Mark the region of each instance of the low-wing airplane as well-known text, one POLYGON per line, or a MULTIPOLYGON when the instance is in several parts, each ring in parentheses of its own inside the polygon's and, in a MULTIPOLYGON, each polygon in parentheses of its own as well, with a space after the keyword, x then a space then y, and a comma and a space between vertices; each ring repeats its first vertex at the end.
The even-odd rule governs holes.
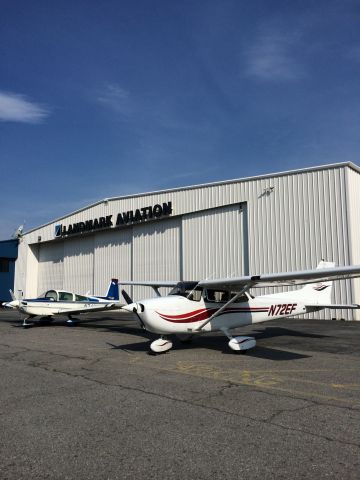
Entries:
POLYGON ((120 282, 124 285, 139 285, 153 287, 157 297, 133 303, 126 291, 122 290, 123 296, 128 304, 122 308, 135 314, 144 329, 162 336, 151 343, 150 348, 154 353, 163 353, 172 348, 172 341, 166 336, 176 334, 183 341, 190 340, 192 336, 207 332, 222 331, 229 339, 229 347, 236 351, 245 351, 256 346, 256 338, 245 336, 232 336, 230 331, 236 328, 261 322, 313 312, 326 308, 335 309, 358 309, 360 305, 355 304, 347 305, 333 304, 331 300, 332 281, 356 277, 360 277, 360 265, 352 266, 334 267, 334 263, 321 261, 316 269, 310 270, 206 280, 194 282, 120 282), (254 297, 249 291, 252 287, 275 286, 294 286, 304 285, 301 289, 254 297), (174 287, 167 296, 161 297, 159 287, 174 287))
POLYGON ((28 320, 37 316, 46 317, 46 322, 50 322, 54 315, 63 314, 67 315, 69 324, 75 323, 72 315, 76 314, 96 312, 112 309, 121 308, 121 304, 119 300, 119 288, 117 279, 112 279, 109 285, 107 293, 104 297, 85 295, 81 295, 71 292, 53 289, 49 290, 38 298, 28 299, 16 299, 12 291, 9 291, 14 299, 10 302, 3 303, 3 307, 17 309, 21 312, 28 315, 23 321, 23 326, 28 328, 31 324, 28 320))

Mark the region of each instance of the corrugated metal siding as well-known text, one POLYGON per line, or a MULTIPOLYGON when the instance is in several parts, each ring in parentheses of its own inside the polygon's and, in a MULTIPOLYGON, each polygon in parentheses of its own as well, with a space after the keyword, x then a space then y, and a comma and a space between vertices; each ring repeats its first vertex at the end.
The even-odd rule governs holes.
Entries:
POLYGON ((228 276, 240 275, 244 274, 243 243, 243 218, 239 203, 231 206, 197 213, 184 216, 182 224, 183 274, 184 279, 193 280, 198 280, 206 278, 216 278, 228 276))
POLYGON ((50 289, 63 289, 64 275, 64 242, 55 242, 57 243, 43 244, 39 246, 39 257, 38 278, 37 295, 44 293, 50 289))
MULTIPOLYGON (((350 238, 351 262, 353 264, 360 264, 360 186, 360 175, 359 173, 349 169, 347 173, 348 183, 348 211, 350 238)), ((360 279, 354 279, 352 282, 352 302, 360 304, 360 279)), ((360 312, 355 312, 355 318, 360 321, 360 312)))
MULTIPOLYGON (((142 225, 133 226, 133 267, 132 278, 135 280, 173 280, 177 281, 180 277, 180 232, 181 218, 169 219, 159 222, 142 225)), ((154 296, 153 290, 145 287, 133 287, 132 292, 134 299, 144 298, 154 296)))
MULTIPOLYGON (((252 185, 252 200, 249 204, 250 271, 254 273, 299 270, 314 268, 321 259, 333 261, 338 265, 349 264, 348 231, 346 212, 346 185, 344 169, 335 169, 298 174, 274 179, 272 183, 273 191, 269 194, 264 193, 267 185, 252 185)), ((336 282, 334 289, 335 302, 344 303, 350 302, 349 282, 336 282)), ((257 294, 276 292, 282 289, 258 289, 257 294)), ((327 318, 331 315, 329 311, 317 313, 317 317, 327 318)), ((334 316, 341 317, 349 313, 337 310, 334 316)))
POLYGON ((94 294, 103 296, 106 292, 107 287, 111 278, 126 279, 131 279, 131 261, 132 239, 132 227, 126 229, 103 232, 95 235, 94 243, 95 247, 94 254, 94 294))
POLYGON ((29 247, 26 242, 26 241, 22 240, 19 244, 18 249, 18 257, 16 261, 14 280, 14 292, 17 297, 19 292, 23 292, 25 296, 26 294, 25 287, 26 283, 27 273, 27 254, 29 247))
POLYGON ((63 288, 81 294, 88 292, 92 293, 94 289, 93 275, 94 269, 94 236, 87 236, 80 240, 74 239, 64 242, 64 279, 63 288))

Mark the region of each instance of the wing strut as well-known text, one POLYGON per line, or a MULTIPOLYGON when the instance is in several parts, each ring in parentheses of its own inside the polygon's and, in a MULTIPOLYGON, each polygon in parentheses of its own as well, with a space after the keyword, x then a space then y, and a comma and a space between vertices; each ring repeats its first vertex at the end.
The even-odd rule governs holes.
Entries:
POLYGON ((159 291, 159 287, 155 286, 152 286, 153 289, 157 297, 161 297, 161 295, 159 291))
POLYGON ((233 303, 242 295, 247 291, 248 291, 253 284, 255 282, 248 282, 250 283, 245 284, 243 288, 232 298, 227 302, 219 309, 209 318, 198 327, 195 331, 200 331, 211 321, 221 313, 230 305, 233 303))

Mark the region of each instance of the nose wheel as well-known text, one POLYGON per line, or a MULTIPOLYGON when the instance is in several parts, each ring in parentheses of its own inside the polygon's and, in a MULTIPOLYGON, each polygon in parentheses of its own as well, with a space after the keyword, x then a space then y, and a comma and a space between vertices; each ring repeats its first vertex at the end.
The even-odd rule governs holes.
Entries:
POLYGON ((164 337, 162 337, 150 343, 150 347, 151 351, 157 354, 160 353, 164 353, 172 348, 173 344, 170 340, 164 337))

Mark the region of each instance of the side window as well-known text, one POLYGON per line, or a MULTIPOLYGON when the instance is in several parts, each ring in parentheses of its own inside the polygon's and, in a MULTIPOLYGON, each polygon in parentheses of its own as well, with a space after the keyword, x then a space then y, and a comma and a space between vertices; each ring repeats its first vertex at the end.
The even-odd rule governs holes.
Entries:
POLYGON ((225 291, 221 291, 208 289, 207 291, 206 298, 209 302, 219 303, 223 303, 228 301, 230 297, 229 296, 229 292, 225 291))
POLYGON ((75 295, 75 300, 80 302, 84 302, 90 300, 86 297, 81 295, 75 295))
POLYGON ((59 300, 62 301, 72 301, 73 299, 73 294, 68 292, 59 292, 59 300))
MULTIPOLYGON (((248 297, 244 294, 242 295, 235 300, 234 303, 242 303, 247 302, 249 301, 248 297)), ((231 298, 233 298, 236 294, 236 292, 231 292, 231 298)))
POLYGON ((194 301, 200 301, 202 295, 202 291, 200 290, 194 290, 188 293, 188 299, 194 301))

